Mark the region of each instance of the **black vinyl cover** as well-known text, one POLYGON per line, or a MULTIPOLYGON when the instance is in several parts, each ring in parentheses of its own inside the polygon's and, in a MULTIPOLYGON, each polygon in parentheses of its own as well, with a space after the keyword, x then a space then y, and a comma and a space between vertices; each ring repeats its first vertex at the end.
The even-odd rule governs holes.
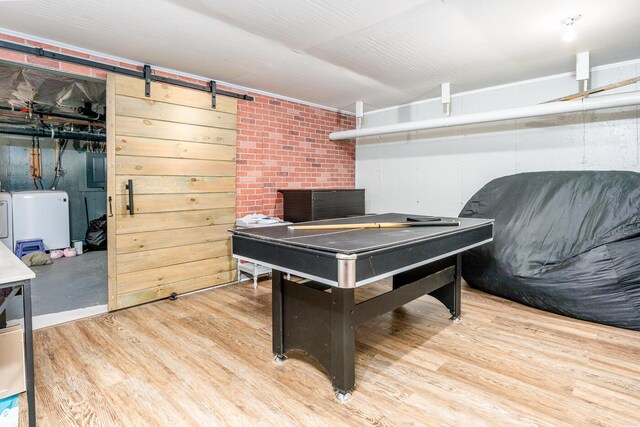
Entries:
POLYGON ((640 174, 633 172, 601 171, 565 171, 526 173, 503 177, 489 182, 468 201, 459 216, 463 217, 495 219, 493 242, 468 251, 463 255, 462 272, 464 278, 472 287, 537 308, 585 320, 636 330, 640 330, 640 174))

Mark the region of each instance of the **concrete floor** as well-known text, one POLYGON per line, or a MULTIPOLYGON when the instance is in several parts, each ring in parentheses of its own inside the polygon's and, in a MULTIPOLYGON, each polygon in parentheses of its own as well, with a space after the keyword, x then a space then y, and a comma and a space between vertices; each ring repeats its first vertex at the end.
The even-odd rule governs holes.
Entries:
MULTIPOLYGON (((56 259, 51 265, 31 267, 36 274, 36 278, 32 280, 32 307, 34 316, 60 312, 107 304, 108 299, 107 276, 107 251, 87 252, 77 257, 56 259)), ((8 320, 22 318, 22 301, 20 296, 12 300, 8 308, 8 320)))

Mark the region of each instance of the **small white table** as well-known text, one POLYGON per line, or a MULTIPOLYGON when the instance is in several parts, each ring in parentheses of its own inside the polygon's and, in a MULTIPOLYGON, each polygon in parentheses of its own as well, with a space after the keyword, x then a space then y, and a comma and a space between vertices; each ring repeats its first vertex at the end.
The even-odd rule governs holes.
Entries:
MULTIPOLYGON (((244 262, 240 259, 237 259, 237 274, 239 281, 241 272, 245 273, 252 276, 254 289, 256 289, 258 277, 264 275, 270 275, 272 271, 271 268, 252 262, 244 262)), ((256 228, 287 225, 293 224, 290 222, 264 223, 244 223, 239 218, 236 222, 236 228, 256 228)))
POLYGON ((241 272, 247 273, 253 277, 253 286, 255 290, 257 287, 257 280, 259 276, 267 274, 271 275, 271 268, 254 263, 250 262, 242 262, 241 260, 237 260, 238 280, 240 280, 240 276, 241 272))

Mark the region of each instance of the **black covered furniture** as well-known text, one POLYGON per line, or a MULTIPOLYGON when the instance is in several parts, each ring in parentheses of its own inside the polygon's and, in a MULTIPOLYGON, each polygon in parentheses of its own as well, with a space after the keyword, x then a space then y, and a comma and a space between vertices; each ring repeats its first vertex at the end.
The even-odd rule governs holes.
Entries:
POLYGON ((284 221, 295 222, 302 222, 356 216, 365 214, 365 189, 280 189, 277 191, 283 194, 283 213, 284 221))
POLYGON ((634 172, 569 171, 528 173, 504 177, 491 181, 473 196, 462 210, 460 217, 483 218, 495 218, 494 242, 466 252, 463 257, 463 277, 474 288, 537 308, 572 317, 640 331, 640 174, 634 172))

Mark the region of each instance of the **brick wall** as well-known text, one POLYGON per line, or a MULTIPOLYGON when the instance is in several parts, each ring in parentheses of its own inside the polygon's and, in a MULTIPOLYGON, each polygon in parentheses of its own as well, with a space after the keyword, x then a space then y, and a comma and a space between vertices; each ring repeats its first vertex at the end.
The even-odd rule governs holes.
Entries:
MULTIPOLYGON (((355 141, 330 142, 327 137, 330 132, 355 127, 355 120, 352 116, 256 93, 250 93, 255 101, 238 101, 237 174, 237 217, 252 213, 264 213, 270 215, 282 216, 282 196, 277 193, 278 188, 353 188, 355 184, 355 141)), ((106 72, 76 65, 0 49, 0 61, 8 61, 105 79, 106 72)), ((0 39, 40 47, 45 49, 139 70, 139 66, 32 41, 0 33, 0 39)), ((157 74, 200 84, 207 82, 165 72, 156 72, 157 74)))
POLYGON ((282 215, 282 196, 277 193, 278 188, 353 188, 355 180, 355 144, 351 142, 330 142, 327 134, 334 130, 355 127, 354 117, 297 103, 254 94, 255 102, 239 102, 238 147, 237 161, 238 217, 250 213, 261 212, 271 215, 282 215))

